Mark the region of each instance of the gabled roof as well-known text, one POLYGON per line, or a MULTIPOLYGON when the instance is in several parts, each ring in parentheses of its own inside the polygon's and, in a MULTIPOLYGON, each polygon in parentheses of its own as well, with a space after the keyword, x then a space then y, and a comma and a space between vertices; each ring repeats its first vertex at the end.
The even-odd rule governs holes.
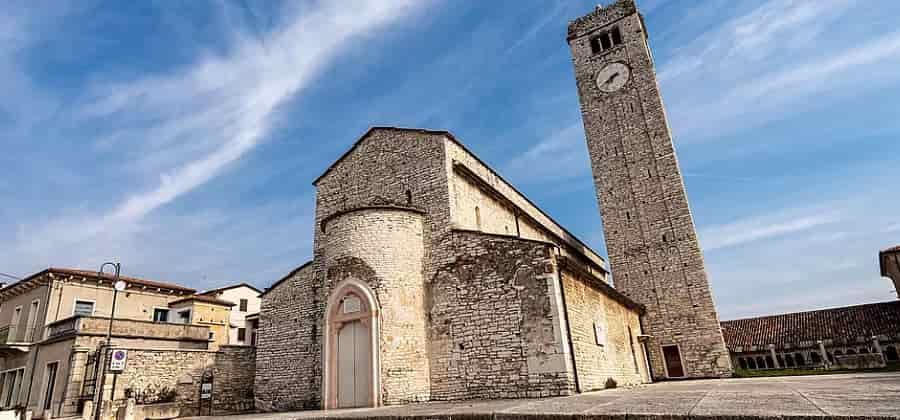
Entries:
POLYGON ((261 298, 275 288, 285 281, 292 277, 300 271, 307 267, 311 265, 313 261, 312 260, 307 262, 293 270, 285 276, 278 280, 270 286, 265 289, 265 291, 260 294, 260 298, 261 298))
POLYGON ((170 302, 169 306, 177 305, 178 304, 193 301, 207 303, 222 306, 232 307, 236 304, 230 302, 205 295, 193 295, 187 297, 170 302))
POLYGON ((251 289, 255 291, 260 294, 264 292, 257 288, 247 283, 240 283, 222 287, 221 288, 213 289, 199 293, 201 295, 213 295, 229 290, 242 287, 246 287, 251 289))
POLYGON ((812 342, 829 339, 839 341, 854 340, 858 337, 870 338, 877 335, 895 336, 900 333, 900 301, 886 302, 851 306, 741 319, 721 322, 724 338, 728 348, 758 346, 763 347, 773 344, 781 348, 786 344, 797 346, 801 342, 812 342))
POLYGON ((313 181, 312 185, 317 185, 319 181, 329 174, 336 166, 349 156, 350 156, 355 149, 374 132, 379 131, 393 131, 416 132, 424 134, 445 136, 460 145, 464 147, 449 131, 441 130, 435 130, 386 126, 372 126, 343 154, 334 162, 318 177, 313 181))
MULTIPOLYGON (((2 289, 2 292, 11 291, 16 288, 32 283, 46 275, 71 276, 84 278, 94 280, 108 281, 111 283, 115 281, 115 275, 108 273, 99 274, 97 271, 92 271, 79 269, 59 268, 52 267, 33 274, 22 280, 12 284, 2 289)), ((177 284, 126 276, 120 276, 119 279, 124 281, 129 284, 129 287, 138 286, 161 289, 183 293, 196 293, 194 289, 188 288, 177 284)))
MULTIPOLYGON (((356 148, 373 133, 377 131, 389 131, 416 132, 424 134, 442 136, 456 144, 476 161, 487 169, 492 174, 506 185, 552 223, 557 226, 583 248, 584 253, 591 253, 604 263, 602 264, 595 263, 606 272, 608 269, 605 265, 606 261, 603 257, 579 238, 573 234, 564 226, 558 222, 511 183, 467 147, 450 132, 445 130, 435 130, 416 128, 411 128, 388 126, 373 126, 368 129, 350 148, 333 163, 318 177, 312 182, 315 186, 336 167, 341 162, 353 153, 356 148)), ((565 242, 565 238, 560 238, 565 242)))

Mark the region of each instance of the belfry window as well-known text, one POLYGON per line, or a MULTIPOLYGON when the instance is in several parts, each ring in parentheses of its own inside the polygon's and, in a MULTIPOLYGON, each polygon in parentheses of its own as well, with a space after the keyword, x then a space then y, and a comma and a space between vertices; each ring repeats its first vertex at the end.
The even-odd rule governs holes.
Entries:
POLYGON ((619 27, 613 27, 611 30, 600 33, 590 39, 591 52, 595 54, 603 52, 623 43, 622 36, 619 27))

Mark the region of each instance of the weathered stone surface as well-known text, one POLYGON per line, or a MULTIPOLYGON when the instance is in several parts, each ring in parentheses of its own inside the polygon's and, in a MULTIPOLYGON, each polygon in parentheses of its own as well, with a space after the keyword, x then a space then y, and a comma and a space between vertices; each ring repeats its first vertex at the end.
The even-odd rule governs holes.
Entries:
POLYGON ((723 340, 683 182, 658 86, 645 28, 633 0, 619 0, 569 24, 569 38, 597 195, 600 204, 610 262, 618 289, 647 308, 643 324, 647 334, 653 336, 648 344, 654 379, 667 377, 661 346, 678 345, 687 377, 714 377, 731 375, 731 364, 723 340), (596 79, 606 66, 615 63, 630 70, 630 74, 609 75, 604 82, 627 79, 618 90, 601 91, 596 79), (594 38, 615 29, 622 42, 599 50, 594 38))
POLYGON ((606 388, 611 378, 616 386, 635 385, 647 382, 645 352, 637 337, 642 333, 639 314, 621 305, 600 291, 593 283, 599 280, 567 270, 562 273, 568 319, 579 383, 580 391, 592 391, 606 388), (597 333, 601 334, 602 345, 597 343, 597 333))
MULTIPOLYGON (((377 404, 481 398, 537 398, 572 394, 576 391, 574 365, 568 335, 559 261, 563 258, 604 282, 606 274, 604 261, 551 219, 462 146, 449 133, 379 127, 370 131, 318 180, 314 261, 264 294, 259 331, 256 388, 257 407, 263 411, 321 407, 330 384, 325 371, 325 308, 337 285, 351 280, 365 285, 376 298, 379 366, 377 404)), ((610 322, 635 322, 638 306, 611 300, 581 312, 610 311, 610 322)), ((615 359, 630 363, 628 376, 612 370, 605 373, 626 384, 636 381, 629 347, 616 344, 609 352, 626 352, 615 359)), ((599 299, 605 289, 598 289, 581 299, 599 299)), ((573 277, 572 285, 583 281, 573 277)))
POLYGON ((505 400, 418 404, 384 408, 261 414, 221 417, 226 420, 349 419, 448 419, 452 418, 504 420, 541 419, 577 420, 626 419, 780 420, 785 419, 900 419, 900 373, 837 375, 769 378, 701 380, 663 383, 580 394, 575 396, 533 400, 505 400))

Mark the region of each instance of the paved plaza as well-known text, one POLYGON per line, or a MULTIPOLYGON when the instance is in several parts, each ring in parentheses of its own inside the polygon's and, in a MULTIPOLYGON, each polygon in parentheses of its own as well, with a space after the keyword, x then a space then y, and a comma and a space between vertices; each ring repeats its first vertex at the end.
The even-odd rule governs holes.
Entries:
POLYGON ((430 403, 369 409, 360 409, 253 414, 217 418, 233 420, 270 420, 363 418, 393 420, 404 418, 415 418, 420 420, 457 418, 469 420, 488 419, 494 420, 532 418, 564 419, 569 418, 581 420, 613 418, 704 418, 708 419, 799 418, 875 418, 900 419, 900 373, 871 373, 812 376, 707 380, 669 382, 581 394, 570 397, 524 400, 471 401, 450 403, 430 403))

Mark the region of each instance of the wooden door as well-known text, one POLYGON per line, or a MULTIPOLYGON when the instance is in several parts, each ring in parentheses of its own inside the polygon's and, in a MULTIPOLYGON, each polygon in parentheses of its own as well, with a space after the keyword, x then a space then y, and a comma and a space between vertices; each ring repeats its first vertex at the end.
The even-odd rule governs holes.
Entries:
POLYGON ((685 376, 679 349, 676 345, 662 346, 666 365, 667 373, 668 378, 680 378, 685 376))
POLYGON ((371 405, 372 383, 371 350, 371 335, 368 327, 361 319, 344 323, 338 333, 336 350, 337 360, 337 408, 366 407, 371 405))

